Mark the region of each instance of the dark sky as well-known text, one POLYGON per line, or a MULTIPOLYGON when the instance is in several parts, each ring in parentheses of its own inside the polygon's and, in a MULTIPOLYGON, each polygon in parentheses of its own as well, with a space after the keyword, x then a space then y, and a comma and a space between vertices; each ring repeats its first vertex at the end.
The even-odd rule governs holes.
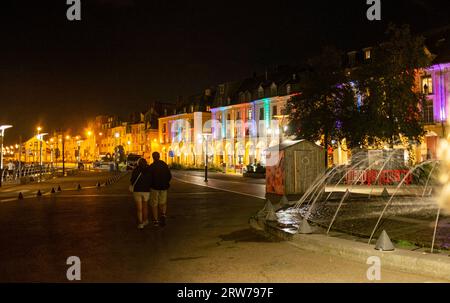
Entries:
POLYGON ((15 144, 19 135, 28 137, 39 123, 48 131, 57 127, 78 129, 90 118, 102 113, 127 114, 135 110, 144 110, 149 100, 174 102, 177 95, 188 95, 200 92, 207 86, 250 76, 255 72, 262 72, 267 65, 299 63, 325 46, 333 44, 342 49, 351 49, 355 46, 364 46, 380 40, 389 22, 410 23, 415 32, 448 24, 449 1, 415 0, 382 0, 382 22, 370 22, 366 20, 367 0, 328 1, 324 0, 258 1, 210 1, 96 0, 82 0, 82 21, 69 22, 66 18, 66 0, 37 0, 31 1, 1 0, 0 5, 0 124, 14 124, 14 129, 8 130, 7 141, 15 144))

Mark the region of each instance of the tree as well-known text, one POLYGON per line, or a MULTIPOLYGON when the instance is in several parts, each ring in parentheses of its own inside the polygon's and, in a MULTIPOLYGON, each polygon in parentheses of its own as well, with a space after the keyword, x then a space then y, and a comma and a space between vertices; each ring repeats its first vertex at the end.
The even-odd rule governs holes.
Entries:
POLYGON ((300 88, 301 94, 292 98, 288 104, 288 111, 290 114, 290 135, 294 135, 299 139, 306 139, 313 142, 320 141, 325 148, 325 162, 328 167, 328 149, 332 144, 332 140, 342 140, 344 132, 342 130, 343 125, 347 126, 348 122, 352 119, 349 111, 352 112, 355 101, 355 91, 349 83, 344 71, 342 61, 342 55, 338 50, 332 47, 326 47, 319 56, 309 61, 309 71, 305 73, 300 81, 300 88))
POLYGON ((367 119, 366 144, 371 145, 377 140, 386 142, 393 146, 394 142, 399 142, 401 136, 417 142, 423 136, 424 132, 420 107, 426 101, 426 97, 416 85, 416 76, 418 70, 430 65, 430 59, 425 53, 423 37, 415 36, 410 32, 409 26, 398 27, 394 25, 390 25, 387 32, 388 37, 387 41, 374 48, 371 61, 360 68, 354 74, 358 91, 362 98, 364 115, 367 119))
POLYGON ((350 73, 343 68, 340 52, 334 48, 325 48, 321 55, 310 61, 310 70, 302 77, 300 88, 301 94, 292 98, 288 104, 288 108, 290 115, 290 134, 295 136, 299 139, 307 139, 311 141, 321 141, 326 150, 332 145, 333 140, 337 142, 345 139, 348 147, 370 146, 382 142, 393 144, 401 139, 419 141, 424 132, 420 107, 426 101, 426 97, 416 86, 416 77, 419 69, 429 66, 430 60, 425 51, 423 38, 411 34, 408 26, 398 27, 390 25, 387 33, 388 37, 387 41, 374 48, 371 58, 350 73))

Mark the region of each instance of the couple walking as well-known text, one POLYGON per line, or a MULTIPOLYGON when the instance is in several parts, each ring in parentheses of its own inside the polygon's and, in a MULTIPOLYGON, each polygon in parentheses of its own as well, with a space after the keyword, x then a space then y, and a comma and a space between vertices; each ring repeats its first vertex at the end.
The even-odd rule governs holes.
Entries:
POLYGON ((137 166, 132 173, 130 190, 133 192, 133 196, 136 203, 138 223, 138 229, 143 229, 148 223, 148 204, 150 204, 152 213, 153 223, 154 226, 165 226, 166 222, 167 198, 167 190, 169 189, 171 177, 171 173, 168 166, 164 161, 160 160, 160 154, 155 151, 152 155, 153 161, 152 165, 148 165, 146 159, 140 158, 137 163, 137 166))

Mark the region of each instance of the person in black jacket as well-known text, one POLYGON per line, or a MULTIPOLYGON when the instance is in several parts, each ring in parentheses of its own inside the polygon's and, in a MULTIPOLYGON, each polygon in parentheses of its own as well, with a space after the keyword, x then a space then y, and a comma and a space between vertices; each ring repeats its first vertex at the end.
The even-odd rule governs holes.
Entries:
POLYGON ((164 161, 160 160, 160 154, 157 152, 155 152, 151 155, 154 161, 149 168, 151 180, 151 186, 150 201, 152 209, 153 218, 153 222, 155 226, 159 225, 164 226, 166 222, 167 198, 167 190, 169 189, 172 176, 170 170, 168 166, 164 161), (160 219, 159 217, 158 210, 161 214, 160 219))
POLYGON ((148 165, 146 159, 140 158, 137 163, 137 167, 133 170, 130 182, 133 187, 133 196, 136 203, 138 224, 138 229, 143 229, 148 223, 148 204, 150 197, 151 177, 148 165))

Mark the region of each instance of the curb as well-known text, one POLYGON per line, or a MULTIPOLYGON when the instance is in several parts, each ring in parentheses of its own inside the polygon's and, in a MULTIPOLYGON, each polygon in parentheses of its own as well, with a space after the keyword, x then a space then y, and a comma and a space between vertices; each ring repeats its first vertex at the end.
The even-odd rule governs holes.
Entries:
POLYGON ((306 235, 294 234, 277 229, 269 223, 261 227, 261 221, 253 220, 250 225, 252 228, 262 230, 267 234, 285 240, 291 245, 299 249, 339 256, 348 260, 366 264, 369 257, 376 256, 380 258, 382 267, 407 273, 425 276, 438 279, 445 280, 450 282, 450 256, 443 254, 435 254, 411 251, 397 248, 392 252, 383 252, 375 250, 374 246, 354 240, 345 239, 319 234, 306 235), (261 228, 254 228, 258 226, 261 228))

